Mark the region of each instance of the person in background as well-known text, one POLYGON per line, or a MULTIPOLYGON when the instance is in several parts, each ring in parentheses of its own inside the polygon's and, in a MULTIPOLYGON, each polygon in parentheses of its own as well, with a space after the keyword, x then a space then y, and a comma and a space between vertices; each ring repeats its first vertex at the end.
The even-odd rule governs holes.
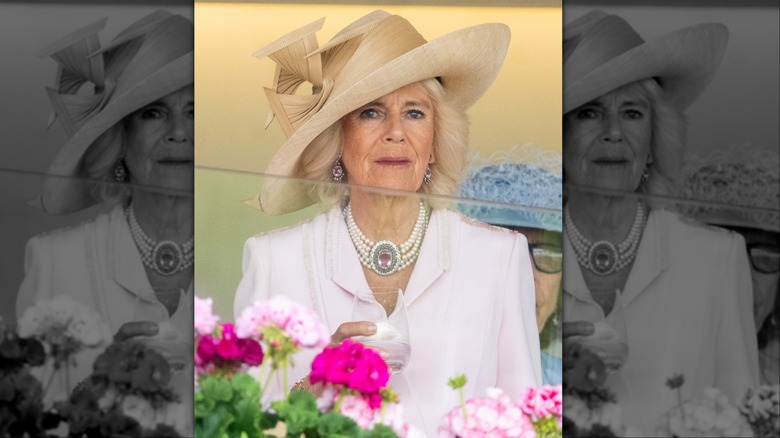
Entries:
POLYGON ((693 160, 688 166, 684 198, 717 203, 718 205, 688 207, 688 214, 704 222, 734 231, 744 238, 750 262, 753 291, 753 312, 757 334, 762 384, 777 385, 780 379, 780 282, 780 156, 775 151, 748 144, 735 146, 725 150, 716 151, 705 157, 693 160))
MULTIPOLYGON (((562 200, 562 180, 559 173, 561 167, 560 156, 546 157, 541 153, 533 154, 542 166, 528 162, 523 163, 509 162, 482 166, 471 172, 459 188, 459 196, 465 199, 458 207, 464 214, 486 223, 520 232, 528 240, 528 251, 532 258, 536 301, 536 316, 540 339, 543 380, 544 385, 562 384, 561 304, 562 256, 562 226, 560 212, 562 200), (467 200, 489 201, 513 205, 514 207, 473 203, 467 200), (536 207, 554 210, 549 212, 525 210, 525 207, 536 207)), ((519 151, 511 155, 528 155, 519 151)))

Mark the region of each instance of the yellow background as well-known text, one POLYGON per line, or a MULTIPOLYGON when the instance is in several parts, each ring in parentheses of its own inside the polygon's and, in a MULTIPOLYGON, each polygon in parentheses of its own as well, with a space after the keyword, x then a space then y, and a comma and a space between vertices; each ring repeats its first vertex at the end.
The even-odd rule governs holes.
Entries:
MULTIPOLYGON (((232 298, 241 275, 242 242, 255 233, 293 224, 311 216, 317 208, 279 217, 270 217, 241 203, 259 192, 262 177, 244 174, 262 172, 285 139, 277 122, 264 129, 268 108, 263 89, 271 86, 275 65, 271 60, 254 58, 251 54, 285 34, 324 17, 326 21, 317 36, 320 46, 347 25, 378 7, 365 5, 292 5, 195 3, 195 42, 196 142, 195 219, 197 248, 196 267, 196 294, 215 298, 215 309, 226 320, 232 319, 232 298), (241 173, 209 170, 205 168, 230 169, 241 173)), ((519 144, 527 144, 557 152, 561 151, 561 2, 549 2, 554 7, 536 8, 450 7, 428 6, 381 6, 384 10, 407 18, 427 40, 431 40, 455 30, 480 23, 500 22, 510 26, 512 37, 506 60, 494 84, 470 110, 472 150, 483 157, 519 144)))

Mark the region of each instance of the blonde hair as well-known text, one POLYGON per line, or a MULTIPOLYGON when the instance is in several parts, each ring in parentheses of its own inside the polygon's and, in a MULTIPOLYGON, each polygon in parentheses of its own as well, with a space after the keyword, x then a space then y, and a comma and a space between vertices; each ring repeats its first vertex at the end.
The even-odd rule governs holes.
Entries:
POLYGON ((687 119, 683 111, 667 101, 658 83, 653 79, 646 79, 633 84, 641 89, 651 103, 652 113, 652 127, 651 150, 653 162, 648 165, 649 175, 645 183, 641 184, 639 190, 649 195, 668 196, 679 196, 681 180, 681 164, 683 159, 687 127, 687 119))
MULTIPOLYGON (((465 177, 467 166, 469 123, 466 111, 453 106, 448 99, 446 90, 437 79, 432 78, 418 82, 430 95, 434 109, 434 134, 433 147, 435 162, 431 164, 431 182, 420 187, 419 193, 434 195, 452 196, 456 194, 459 182, 465 177)), ((319 134, 303 151, 293 172, 294 177, 309 180, 327 182, 332 182, 332 169, 338 158, 343 145, 342 124, 339 120, 319 134)), ((312 184, 309 188, 309 196, 327 208, 337 204, 346 194, 346 186, 338 184, 312 184)), ((345 170, 346 181, 349 181, 349 172, 345 170)))
POLYGON ((92 142, 82 157, 77 175, 86 179, 85 184, 89 185, 89 192, 93 199, 104 204, 122 203, 126 202, 130 194, 129 190, 125 185, 117 183, 114 178, 114 169, 118 161, 124 156, 126 147, 126 134, 124 118, 113 125, 92 142))

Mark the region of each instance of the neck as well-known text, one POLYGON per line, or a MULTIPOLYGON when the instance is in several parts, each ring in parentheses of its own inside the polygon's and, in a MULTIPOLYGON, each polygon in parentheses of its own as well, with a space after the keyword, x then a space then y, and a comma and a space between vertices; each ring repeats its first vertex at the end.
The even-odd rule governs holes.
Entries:
POLYGON ((375 242, 381 240, 388 240, 398 243, 408 239, 418 218, 420 198, 413 196, 389 196, 381 194, 361 192, 353 190, 350 196, 350 203, 354 220, 360 229, 367 237, 375 242))
POLYGON ((569 197, 567 204, 572 220, 581 234, 592 241, 605 239, 614 242, 623 240, 627 235, 636 216, 637 200, 632 197, 605 196, 603 195, 579 192, 574 196, 569 197))
POLYGON ((170 240, 180 243, 185 242, 193 236, 194 229, 193 218, 193 198, 164 195, 154 193, 134 191, 132 198, 133 210, 139 225, 149 237, 157 241, 170 240))

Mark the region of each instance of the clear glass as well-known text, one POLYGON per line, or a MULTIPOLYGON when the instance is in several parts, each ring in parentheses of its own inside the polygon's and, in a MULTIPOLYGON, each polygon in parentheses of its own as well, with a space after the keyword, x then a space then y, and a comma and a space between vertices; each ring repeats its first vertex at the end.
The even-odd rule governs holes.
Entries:
POLYGON ((601 318, 596 312, 589 313, 596 318, 585 318, 594 324, 594 334, 581 337, 580 343, 594 352, 604 361, 605 365, 610 372, 615 372, 621 369, 628 356, 628 349, 625 317, 622 304, 620 290, 615 288, 590 288, 590 294, 593 300, 602 309, 601 318))
POLYGON ((377 326, 377 333, 371 336, 362 336, 354 337, 355 340, 378 351, 386 353, 388 356, 385 360, 392 374, 398 374, 404 369, 411 356, 409 328, 407 313, 403 291, 399 288, 385 287, 359 288, 354 297, 352 313, 352 321, 367 321, 374 322, 377 326))

